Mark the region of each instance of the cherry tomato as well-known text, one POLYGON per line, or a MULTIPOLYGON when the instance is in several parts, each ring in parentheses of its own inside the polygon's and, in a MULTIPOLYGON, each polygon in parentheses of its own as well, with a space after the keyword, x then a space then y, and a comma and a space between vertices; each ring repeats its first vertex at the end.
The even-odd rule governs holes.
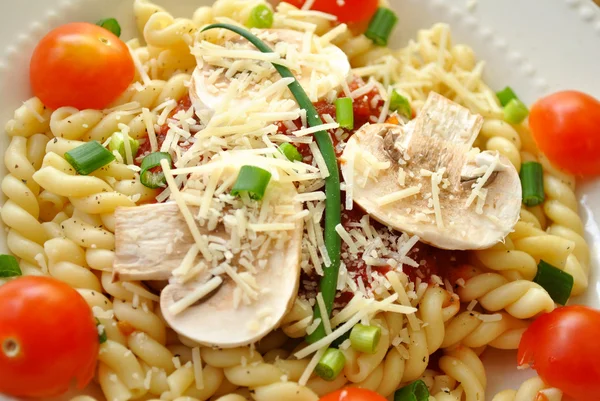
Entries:
MULTIPOLYGON (((338 0, 316 0, 310 9, 324 12, 335 15, 338 17, 339 22, 345 23, 349 23, 369 21, 374 14, 378 7, 379 0, 345 0, 343 3, 338 0)), ((284 0, 287 2, 299 8, 302 7, 306 0, 284 0)))
POLYGON ((27 276, 8 282, 0 287, 0 393, 21 397, 39 397, 46 398, 58 395, 68 390, 74 378, 79 389, 83 388, 93 379, 99 348, 99 338, 95 320, 89 306, 78 292, 63 282, 48 277, 34 276, 27 276))
POLYGON ((108 30, 89 23, 71 23, 59 27, 47 34, 37 45, 30 62, 30 80, 33 92, 47 107, 54 109, 65 106, 69 106, 81 109, 101 109, 106 107, 128 88, 135 75, 135 66, 126 44, 108 30))
POLYGON ((320 401, 386 401, 386 399, 377 393, 370 390, 359 388, 355 388, 349 387, 334 392, 327 395, 321 398, 320 397, 320 401))
POLYGON ((588 175, 595 175, 600 174, 600 117, 600 102, 587 94, 575 91, 562 91, 538 100, 533 106, 529 118, 530 127, 534 138, 539 148, 553 164, 573 174, 588 175))
POLYGON ((530 364, 547 384, 561 390, 566 394, 578 401, 600 401, 600 344, 598 340, 600 336, 600 311, 583 306, 567 306, 555 310, 536 319, 523 334, 518 351, 518 365, 530 364))

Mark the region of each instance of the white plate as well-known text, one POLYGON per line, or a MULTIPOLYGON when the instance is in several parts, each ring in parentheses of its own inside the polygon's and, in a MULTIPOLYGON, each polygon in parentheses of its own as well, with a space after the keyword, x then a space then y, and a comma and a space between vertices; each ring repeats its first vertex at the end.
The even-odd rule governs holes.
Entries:
MULTIPOLYGON (((580 89, 600 98, 600 81, 597 70, 598 46, 600 42, 600 9, 590 0, 478 0, 389 0, 400 16, 400 23, 394 34, 392 46, 401 46, 421 28, 426 28, 436 22, 448 22, 451 26, 454 41, 465 43, 473 47, 479 59, 487 60, 485 78, 492 88, 513 87, 524 101, 531 103, 540 96, 559 89, 580 89)), ((94 21, 107 16, 114 16, 122 23, 124 39, 135 35, 132 11, 132 0, 21 0, 0 2, 0 51, 0 83, 0 121, 7 121, 19 104, 30 96, 28 80, 28 60, 37 41, 51 28, 70 21, 94 21)), ((600 264, 600 229, 594 216, 600 216, 600 182, 585 182, 578 185, 588 242, 591 244, 593 264, 589 291, 577 301, 600 308, 600 283, 597 269, 600 264)), ((524 378, 531 376, 533 372, 516 372, 515 353, 492 351, 487 351, 484 357, 489 383, 486 393, 489 399, 500 390, 507 388, 517 388, 524 378)), ((177 16, 190 16, 196 7, 212 3, 212 0, 155 0, 177 16)), ((1 229, 0 252, 6 252, 5 233, 1 229)), ((8 141, 7 135, 0 135, 0 148, 6 148, 8 141)))

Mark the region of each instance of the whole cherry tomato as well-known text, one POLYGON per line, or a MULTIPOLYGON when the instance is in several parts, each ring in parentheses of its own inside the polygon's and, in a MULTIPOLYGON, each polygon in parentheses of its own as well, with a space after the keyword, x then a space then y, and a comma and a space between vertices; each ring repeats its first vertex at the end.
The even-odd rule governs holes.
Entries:
MULTIPOLYGON (((335 0, 316 0, 310 9, 324 12, 335 15, 337 16, 339 21, 343 23, 349 23, 369 21, 374 14, 378 7, 379 1, 377 0, 346 0, 342 2, 335 0)), ((303 6, 306 0, 284 0, 287 2, 299 8, 303 6)))

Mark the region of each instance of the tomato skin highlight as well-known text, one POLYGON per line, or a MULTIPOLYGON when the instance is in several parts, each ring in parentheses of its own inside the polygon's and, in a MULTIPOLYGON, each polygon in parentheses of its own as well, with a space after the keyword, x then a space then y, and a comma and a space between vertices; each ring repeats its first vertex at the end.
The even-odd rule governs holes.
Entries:
POLYGON ((600 311, 588 307, 576 305, 558 308, 552 312, 538 317, 523 334, 518 351, 518 365, 530 364, 548 385, 560 389, 567 395, 578 401, 600 401, 600 395, 600 325, 600 311))
POLYGON ((573 91, 565 91, 552 94, 537 101, 532 107, 529 118, 529 122, 532 134, 539 148, 555 166, 577 175, 596 175, 600 174, 600 115, 600 102, 594 98, 581 92, 573 91))
MULTIPOLYGON (((345 0, 344 4, 340 6, 337 0, 316 0, 311 8, 313 10, 320 11, 335 15, 338 17, 338 21, 342 23, 352 23, 369 21, 376 11, 378 7, 378 0, 345 0)), ((284 0, 287 2, 299 8, 303 6, 306 0, 284 0)))
POLYGON ((377 393, 370 390, 359 388, 348 387, 334 392, 327 395, 321 398, 320 397, 320 401, 387 401, 386 399, 377 393))
POLYGON ((0 392, 18 397, 37 397, 46 398, 62 394, 67 391, 75 378, 78 389, 83 389, 94 377, 99 348, 98 330, 91 309, 81 295, 67 284, 52 278, 43 276, 28 276, 13 280, 0 287, 0 367, 0 392), (7 355, 7 344, 18 342, 18 350, 7 355))
POLYGON ((30 63, 30 81, 33 92, 46 106, 52 109, 67 106, 83 109, 104 109, 128 88, 135 75, 135 68, 132 57, 126 44, 108 30, 89 23, 71 23, 59 27, 47 34, 38 44, 33 53, 30 63))

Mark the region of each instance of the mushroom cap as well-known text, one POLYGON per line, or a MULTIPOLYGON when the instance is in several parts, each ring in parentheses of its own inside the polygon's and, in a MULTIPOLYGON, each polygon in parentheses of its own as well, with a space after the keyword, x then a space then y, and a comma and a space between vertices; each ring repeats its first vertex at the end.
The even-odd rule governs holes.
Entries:
MULTIPOLYGON (((170 306, 215 276, 208 269, 195 280, 184 284, 172 282, 163 289, 160 296, 161 311, 168 324, 178 333, 202 345, 229 348, 255 343, 277 327, 287 312, 292 306, 299 287, 301 249, 303 228, 303 219, 295 219, 293 230, 285 231, 286 238, 278 245, 273 245, 265 258, 267 262, 263 268, 255 266, 257 272, 252 274, 253 283, 252 287, 260 290, 258 298, 247 304, 240 302, 236 308, 235 293, 238 284, 226 274, 220 275, 223 280, 221 285, 204 298, 177 314, 171 313, 170 306)), ((295 186, 289 182, 272 181, 269 185, 265 197, 280 200, 292 200, 297 193, 295 186)), ((221 225, 215 230, 211 231, 210 235, 229 240, 230 236, 221 225)), ((303 205, 299 202, 289 202, 297 213, 302 211, 303 205)), ((233 266, 237 265, 239 254, 229 263, 233 266)), ((246 268, 240 268, 238 272, 244 272, 246 268)))
MULTIPOLYGON (((315 88, 317 98, 322 98, 332 90, 338 88, 348 75, 351 68, 346 54, 334 44, 326 44, 319 52, 320 58, 316 60, 304 60, 305 56, 302 52, 303 45, 307 33, 286 29, 269 29, 265 30, 253 30, 270 48, 281 54, 283 58, 288 57, 301 60, 302 64, 291 62, 291 66, 301 66, 291 69, 298 81, 307 92, 311 93, 311 79, 314 70, 314 78, 318 83, 315 88)), ((195 110, 215 110, 222 103, 233 80, 238 78, 237 74, 229 78, 225 73, 219 74, 215 81, 213 75, 219 67, 206 60, 201 56, 197 56, 198 64, 192 75, 189 94, 195 110)), ((271 70, 265 74, 249 74, 250 83, 245 86, 244 90, 235 95, 235 104, 239 107, 249 106, 255 99, 257 94, 267 86, 281 79, 278 72, 270 65, 266 65, 271 70)), ((257 51, 255 47, 243 37, 237 36, 233 39, 229 39, 224 46, 238 50, 252 50, 257 51)), ((291 93, 287 91, 283 95, 288 99, 295 101, 291 93)), ((312 37, 318 41, 317 36, 312 37)))
POLYGON ((365 125, 349 139, 342 156, 341 169, 346 182, 353 182, 353 200, 371 216, 391 228, 419 236, 420 240, 439 248, 460 250, 489 248, 499 242, 511 232, 519 217, 521 205, 521 185, 518 173, 507 158, 494 152, 482 152, 469 148, 476 135, 463 134, 473 128, 479 130, 480 124, 474 120, 468 123, 473 126, 459 135, 437 135, 435 128, 444 125, 445 121, 436 121, 436 114, 423 110, 417 119, 404 126, 387 124, 365 125), (484 204, 477 198, 468 206, 476 180, 464 182, 464 172, 479 171, 480 176, 487 170, 486 163, 495 165, 495 170, 484 186, 484 204), (384 198, 407 189, 413 189, 415 193, 388 203, 382 203, 384 198), (435 215, 434 186, 439 190, 440 220, 435 215), (369 177, 365 177, 366 164, 371 166, 369 177), (438 185, 433 184, 433 179, 440 180, 438 185))

